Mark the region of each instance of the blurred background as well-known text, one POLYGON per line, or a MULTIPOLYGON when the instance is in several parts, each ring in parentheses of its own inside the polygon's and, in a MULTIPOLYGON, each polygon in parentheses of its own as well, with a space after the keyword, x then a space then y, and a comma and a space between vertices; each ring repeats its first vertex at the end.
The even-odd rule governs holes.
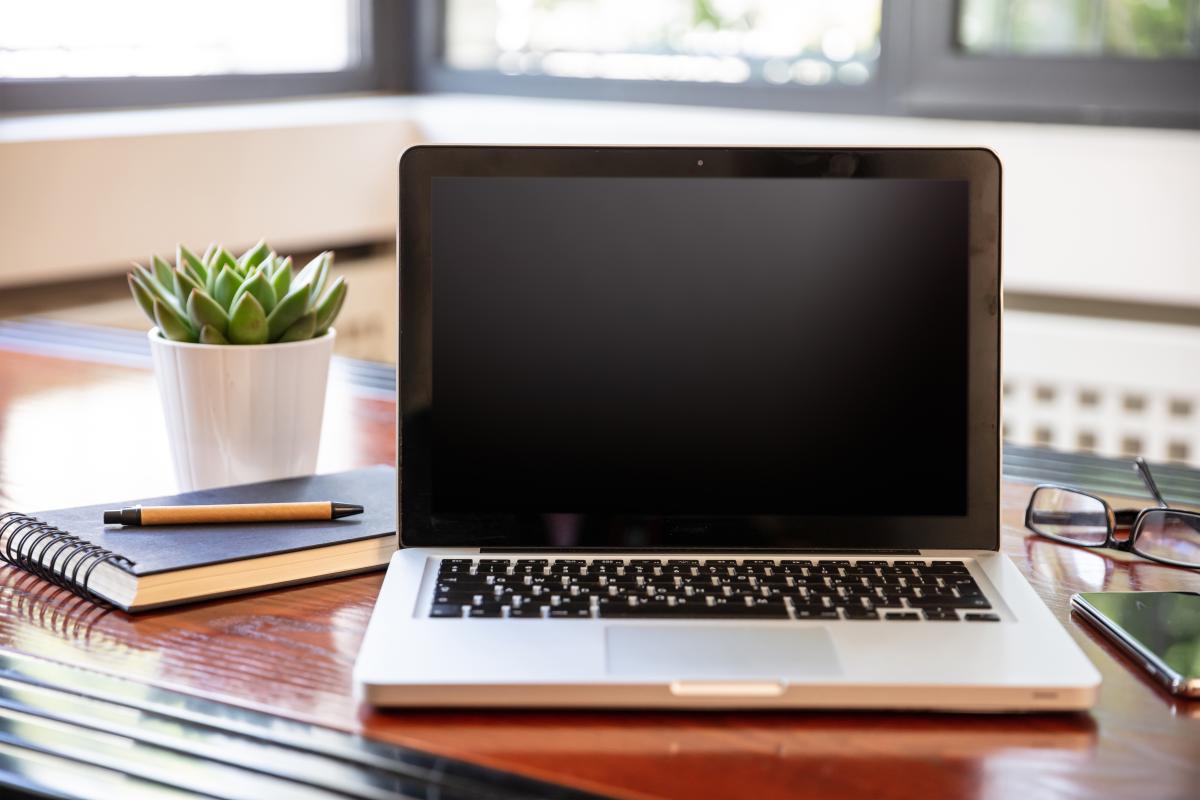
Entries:
POLYGON ((331 0, 0 0, 0 315, 143 329, 145 325, 124 284, 128 261, 173 255, 176 241, 200 251, 212 240, 240 250, 264 237, 280 252, 298 257, 333 247, 352 287, 339 327, 342 354, 392 363, 396 357, 395 295, 396 161, 405 147, 424 142, 616 143, 844 145, 980 145, 996 150, 1005 168, 1003 243, 1006 296, 1004 436, 1012 443, 1200 465, 1200 0, 331 0))

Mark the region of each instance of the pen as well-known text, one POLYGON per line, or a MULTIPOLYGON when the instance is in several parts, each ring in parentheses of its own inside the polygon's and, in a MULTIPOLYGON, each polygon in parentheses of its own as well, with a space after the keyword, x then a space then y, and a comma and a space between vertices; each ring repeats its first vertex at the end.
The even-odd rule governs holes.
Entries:
POLYGON ((363 513, 363 506, 329 501, 314 502, 230 504, 213 505, 163 506, 137 506, 103 512, 103 523, 130 526, 176 525, 188 524, 327 520, 363 513))

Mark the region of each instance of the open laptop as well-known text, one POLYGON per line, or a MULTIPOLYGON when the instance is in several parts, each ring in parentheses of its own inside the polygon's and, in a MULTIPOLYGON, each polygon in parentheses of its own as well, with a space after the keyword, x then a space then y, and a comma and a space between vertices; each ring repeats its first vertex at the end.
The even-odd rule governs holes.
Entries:
POLYGON ((985 149, 885 149, 427 146, 407 150, 400 163, 400 550, 392 560, 355 668, 357 690, 372 704, 401 706, 816 707, 1013 711, 1087 708, 1095 699, 1100 676, 999 548, 1000 164, 985 149))

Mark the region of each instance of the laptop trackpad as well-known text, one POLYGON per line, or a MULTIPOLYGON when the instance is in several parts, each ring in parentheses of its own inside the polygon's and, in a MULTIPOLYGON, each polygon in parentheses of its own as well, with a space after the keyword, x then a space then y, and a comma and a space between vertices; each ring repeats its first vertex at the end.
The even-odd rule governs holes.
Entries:
POLYGON ((833 645, 827 632, 820 628, 781 629, 776 626, 751 626, 747 627, 678 625, 668 626, 615 625, 606 628, 606 667, 608 674, 626 676, 655 676, 669 679, 690 678, 781 678, 837 675, 841 672, 833 645))

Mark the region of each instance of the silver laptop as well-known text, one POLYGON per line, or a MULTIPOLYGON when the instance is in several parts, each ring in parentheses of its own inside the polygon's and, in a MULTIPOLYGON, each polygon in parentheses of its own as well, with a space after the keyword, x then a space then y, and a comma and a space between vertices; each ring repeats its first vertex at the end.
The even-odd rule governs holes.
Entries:
POLYGON ((654 148, 428 146, 408 150, 400 163, 400 538, 354 670, 360 696, 376 705, 741 708, 806 707, 1014 711, 1084 709, 1094 703, 1100 676, 999 548, 1000 165, 991 151, 974 149, 654 148))

